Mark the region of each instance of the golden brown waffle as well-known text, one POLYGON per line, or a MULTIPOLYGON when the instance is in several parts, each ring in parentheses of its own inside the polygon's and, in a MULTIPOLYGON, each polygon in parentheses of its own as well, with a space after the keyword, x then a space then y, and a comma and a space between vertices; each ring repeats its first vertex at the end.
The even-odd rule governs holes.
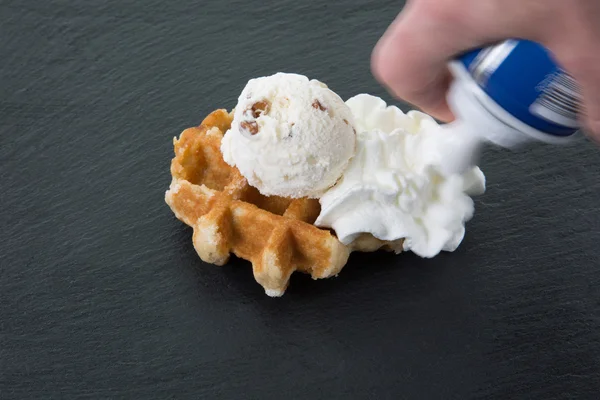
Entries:
POLYGON ((310 274, 315 279, 336 276, 346 263, 350 252, 330 231, 318 228, 313 225, 321 209, 317 199, 292 199, 262 196, 258 190, 250 186, 238 170, 225 163, 220 152, 221 139, 231 125, 232 115, 225 110, 216 110, 205 118, 199 127, 186 129, 179 137, 174 139, 175 156, 171 164, 172 183, 164 198, 177 218, 193 228, 193 244, 201 259, 206 262, 221 265, 227 262, 231 253, 252 263, 255 278, 269 296, 281 296, 287 287, 290 276, 295 270, 310 274))

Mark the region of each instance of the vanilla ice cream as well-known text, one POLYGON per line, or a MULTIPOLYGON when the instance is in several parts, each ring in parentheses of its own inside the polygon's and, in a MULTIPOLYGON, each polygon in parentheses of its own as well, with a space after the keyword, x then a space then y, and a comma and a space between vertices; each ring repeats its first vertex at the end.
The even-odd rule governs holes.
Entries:
POLYGON ((338 181, 355 151, 356 137, 352 112, 342 99, 324 84, 301 75, 278 73, 274 75, 250 80, 239 97, 231 128, 223 137, 221 149, 224 159, 229 165, 237 167, 242 175, 263 194, 296 198, 305 197, 317 198, 338 181))
POLYGON ((368 95, 358 95, 345 102, 353 112, 357 131, 357 152, 339 183, 324 194, 320 199, 322 210, 315 224, 321 227, 333 228, 341 242, 350 245, 367 234, 386 241, 396 241, 395 251, 410 250, 422 257, 433 257, 441 251, 454 251, 463 239, 466 221, 473 217, 474 205, 469 195, 484 193, 486 179, 477 166, 463 174, 445 175, 440 172, 447 150, 439 136, 445 134, 433 119, 425 114, 414 111, 405 114, 396 107, 388 107, 382 99, 368 95))

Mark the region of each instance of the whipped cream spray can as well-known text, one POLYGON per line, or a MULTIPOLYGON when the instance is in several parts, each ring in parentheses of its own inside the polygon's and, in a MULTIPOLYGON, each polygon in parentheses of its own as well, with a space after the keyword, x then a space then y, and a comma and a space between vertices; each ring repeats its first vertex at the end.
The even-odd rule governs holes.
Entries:
POLYGON ((450 67, 454 80, 447 96, 449 105, 457 120, 444 126, 449 135, 457 135, 453 147, 457 149, 455 160, 449 168, 463 170, 475 162, 482 143, 489 142, 508 148, 515 148, 527 142, 536 141, 558 144, 566 143, 572 139, 579 129, 577 115, 581 102, 581 96, 576 81, 555 63, 547 49, 531 41, 519 40, 507 40, 494 46, 469 51, 450 63, 450 67))

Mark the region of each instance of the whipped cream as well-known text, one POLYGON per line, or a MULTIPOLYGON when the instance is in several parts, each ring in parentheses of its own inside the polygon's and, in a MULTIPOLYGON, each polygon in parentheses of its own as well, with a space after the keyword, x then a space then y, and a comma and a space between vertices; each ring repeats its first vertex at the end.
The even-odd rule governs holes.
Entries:
POLYGON ((465 223, 473 216, 474 204, 470 196, 483 193, 485 189, 485 177, 479 168, 474 167, 461 174, 442 174, 444 162, 448 155, 443 138, 444 133, 434 119, 423 113, 416 111, 404 113, 396 107, 389 106, 380 98, 364 94, 349 99, 346 103, 352 111, 357 132, 357 151, 340 181, 320 198, 322 209, 315 225, 334 229, 341 242, 350 245, 361 240, 367 235, 389 242, 395 252, 410 250, 422 257, 433 257, 441 251, 454 251, 462 241, 465 231, 465 223))

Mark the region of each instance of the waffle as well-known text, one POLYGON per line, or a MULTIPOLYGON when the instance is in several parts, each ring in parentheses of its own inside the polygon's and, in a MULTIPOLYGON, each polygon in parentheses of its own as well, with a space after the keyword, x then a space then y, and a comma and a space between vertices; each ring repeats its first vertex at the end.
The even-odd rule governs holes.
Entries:
MULTIPOLYGON (((221 140, 231 124, 232 115, 225 110, 216 110, 205 118, 199 127, 186 129, 174 142, 175 156, 171 163, 172 182, 165 196, 166 201, 178 219, 193 228, 193 244, 202 261, 218 265, 225 265, 232 253, 252 263, 254 277, 269 296, 281 296, 287 287, 291 274, 295 271, 307 272, 315 279, 336 276, 347 262, 351 249, 343 244, 328 230, 320 229, 313 225, 320 211, 319 201, 315 199, 291 199, 273 196, 262 196, 256 188, 251 187, 237 169, 224 162, 220 149, 221 140)), ((370 243, 371 247, 379 245, 370 243)))

